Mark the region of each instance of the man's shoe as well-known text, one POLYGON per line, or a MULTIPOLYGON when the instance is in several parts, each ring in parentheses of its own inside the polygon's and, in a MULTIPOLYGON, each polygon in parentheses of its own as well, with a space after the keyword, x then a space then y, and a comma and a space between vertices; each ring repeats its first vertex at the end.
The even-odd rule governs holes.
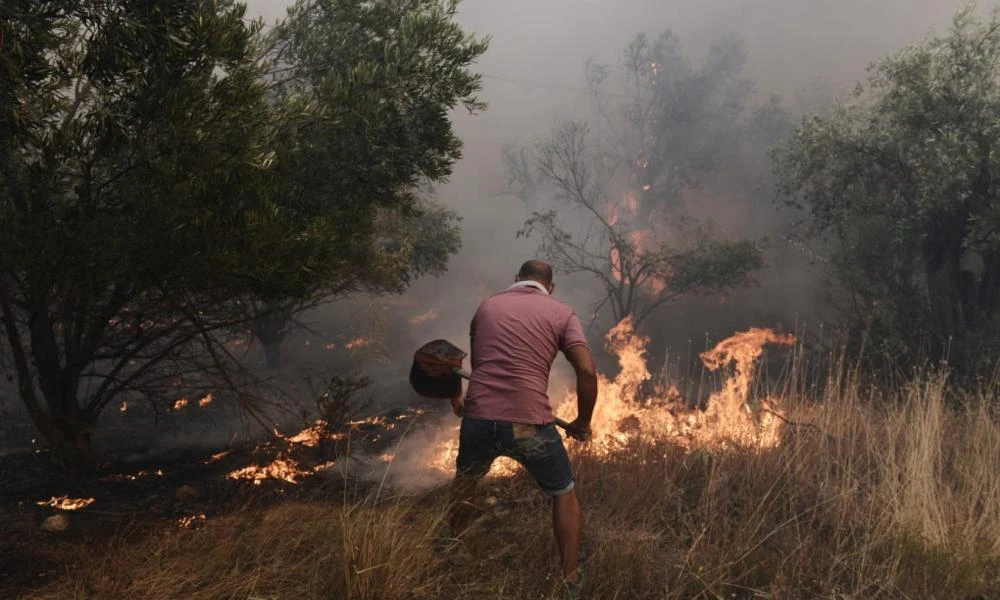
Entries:
POLYGON ((564 588, 564 596, 565 600, 579 600, 583 598, 583 593, 584 577, 582 569, 578 569, 579 579, 575 582, 569 582, 564 580, 563 584, 564 588))
POLYGON ((565 600, 579 600, 583 598, 582 593, 583 584, 582 586, 582 580, 577 582, 564 582, 564 596, 565 600))

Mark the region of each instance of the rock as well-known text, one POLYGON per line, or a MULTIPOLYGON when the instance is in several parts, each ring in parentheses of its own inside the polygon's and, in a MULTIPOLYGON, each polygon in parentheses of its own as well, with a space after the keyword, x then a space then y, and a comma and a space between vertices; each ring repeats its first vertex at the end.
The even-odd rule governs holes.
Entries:
POLYGON ((175 495, 175 499, 181 501, 191 501, 200 497, 201 493, 199 489, 191 485, 183 485, 176 490, 175 495))
POLYGON ((48 532, 61 532, 66 530, 71 522, 68 515, 58 514, 49 517, 42 522, 41 529, 48 532))

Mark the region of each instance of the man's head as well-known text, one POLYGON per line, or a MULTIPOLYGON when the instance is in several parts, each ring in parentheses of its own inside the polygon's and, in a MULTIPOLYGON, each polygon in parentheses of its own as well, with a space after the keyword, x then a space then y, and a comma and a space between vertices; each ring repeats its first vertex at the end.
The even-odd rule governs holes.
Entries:
POLYGON ((551 266, 542 260, 529 260, 522 264, 514 280, 519 281, 531 280, 543 284, 551 295, 554 288, 553 279, 553 272, 551 266))

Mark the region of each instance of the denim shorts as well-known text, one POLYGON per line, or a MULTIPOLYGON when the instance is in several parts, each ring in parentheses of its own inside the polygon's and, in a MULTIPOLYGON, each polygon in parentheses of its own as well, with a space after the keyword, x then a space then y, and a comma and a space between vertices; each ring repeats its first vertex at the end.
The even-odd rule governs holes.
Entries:
POLYGON ((512 458, 524 466, 546 493, 555 496, 566 494, 574 488, 574 477, 562 439, 554 424, 542 425, 532 425, 499 421, 463 418, 461 426, 459 451, 457 459, 457 472, 459 476, 478 479, 487 474, 494 460, 500 456, 512 458))

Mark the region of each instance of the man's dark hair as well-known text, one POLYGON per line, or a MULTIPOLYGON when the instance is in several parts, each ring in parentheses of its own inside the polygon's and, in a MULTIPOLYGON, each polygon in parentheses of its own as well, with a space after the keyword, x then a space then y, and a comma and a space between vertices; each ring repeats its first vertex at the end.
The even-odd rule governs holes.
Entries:
POLYGON ((519 279, 523 280, 527 279, 536 281, 548 285, 552 284, 553 274, 551 266, 546 262, 539 260, 529 260, 522 264, 517 274, 519 279))

